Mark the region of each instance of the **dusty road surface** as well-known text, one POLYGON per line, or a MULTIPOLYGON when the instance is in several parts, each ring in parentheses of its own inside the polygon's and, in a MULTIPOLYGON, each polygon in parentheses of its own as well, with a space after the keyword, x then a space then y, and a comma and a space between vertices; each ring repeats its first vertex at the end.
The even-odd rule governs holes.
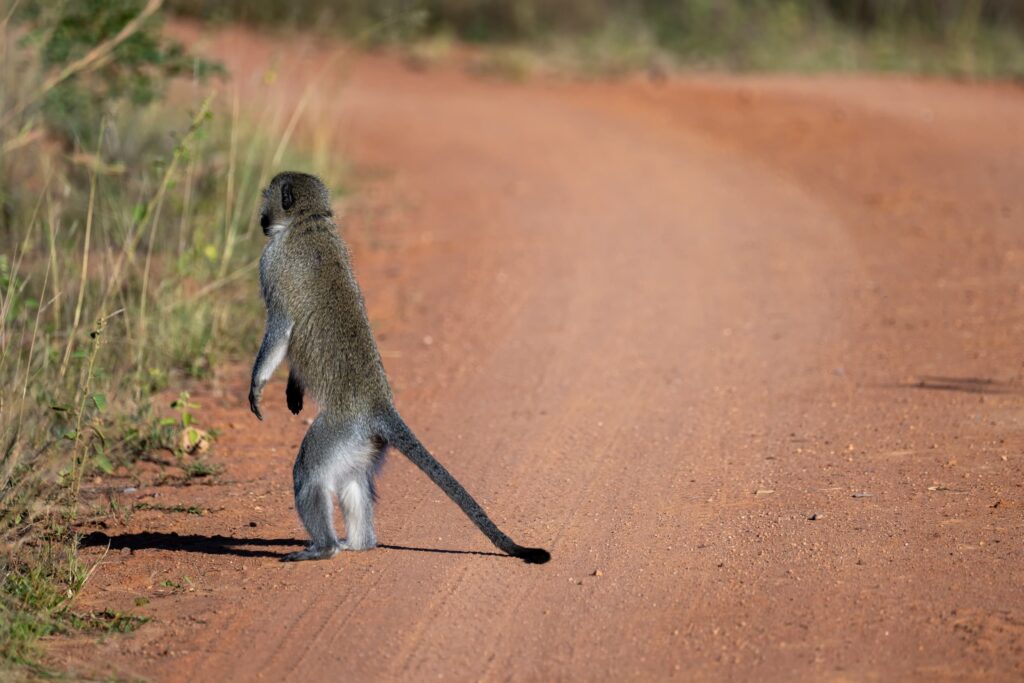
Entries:
MULTIPOLYGON (((380 480, 379 549, 316 563, 278 563, 305 538, 291 502, 290 465, 309 418, 286 413, 281 378, 266 392, 266 421, 258 424, 246 408, 247 368, 225 373, 200 397, 202 422, 221 431, 214 458, 227 468, 214 486, 143 487, 121 501, 200 507, 203 516, 145 509, 89 538, 87 559, 112 546, 83 596, 83 606, 127 608, 154 619, 132 635, 54 643, 54 656, 80 669, 168 681, 477 680, 1020 680, 1024 675, 1024 316, 1024 93, 1019 88, 859 78, 681 78, 664 84, 485 81, 449 67, 415 71, 388 57, 363 57, 328 69, 309 105, 361 179, 345 227, 401 410, 426 442, 515 538, 551 549, 552 562, 534 567, 502 556, 401 456, 393 455, 380 480)), ((309 45, 294 53, 256 35, 227 31, 202 44, 231 67, 249 110, 268 97, 300 97, 334 51, 309 45)))

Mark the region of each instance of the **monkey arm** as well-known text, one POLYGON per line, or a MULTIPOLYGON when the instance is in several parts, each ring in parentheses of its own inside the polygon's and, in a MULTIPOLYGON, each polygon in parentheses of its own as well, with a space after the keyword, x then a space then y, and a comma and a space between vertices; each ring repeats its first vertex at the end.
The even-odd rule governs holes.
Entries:
POLYGON ((298 415, 301 411, 303 407, 304 389, 301 382, 295 372, 293 367, 289 373, 286 391, 286 400, 288 408, 293 414, 298 415))
POLYGON ((262 389, 286 355, 288 342, 291 333, 292 323, 284 313, 276 307, 270 306, 268 312, 265 334, 253 367, 249 396, 250 409, 262 421, 262 416, 259 406, 262 389))

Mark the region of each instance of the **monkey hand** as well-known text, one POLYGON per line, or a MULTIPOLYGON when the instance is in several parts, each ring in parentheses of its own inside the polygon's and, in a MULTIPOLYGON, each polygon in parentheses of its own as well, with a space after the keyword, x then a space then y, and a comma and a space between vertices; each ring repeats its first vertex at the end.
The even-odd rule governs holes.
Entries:
POLYGON ((249 395, 249 401, 250 409, 257 418, 262 421, 263 419, 259 406, 260 402, 262 388, 255 382, 251 384, 249 395))
POLYGON ((303 407, 303 388, 293 374, 289 374, 288 382, 286 388, 286 400, 288 408, 293 414, 298 415, 301 411, 303 407))

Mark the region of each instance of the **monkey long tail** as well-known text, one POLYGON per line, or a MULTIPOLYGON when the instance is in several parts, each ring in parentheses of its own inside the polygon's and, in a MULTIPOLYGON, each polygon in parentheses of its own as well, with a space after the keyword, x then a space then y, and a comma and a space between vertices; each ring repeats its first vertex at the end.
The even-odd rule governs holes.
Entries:
POLYGON ((550 553, 545 549, 520 546, 498 528, 484 510, 457 480, 432 455, 421 443, 397 413, 392 411, 384 425, 386 439, 430 478, 432 482, 448 495, 491 542, 503 552, 532 564, 542 564, 549 561, 550 553))

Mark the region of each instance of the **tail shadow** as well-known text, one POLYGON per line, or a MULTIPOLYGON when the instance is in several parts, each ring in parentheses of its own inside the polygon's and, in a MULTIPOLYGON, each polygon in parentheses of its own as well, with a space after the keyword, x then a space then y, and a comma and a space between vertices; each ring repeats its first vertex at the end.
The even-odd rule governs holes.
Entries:
POLYGON ((387 544, 378 544, 377 548, 383 549, 404 551, 446 554, 473 555, 477 556, 496 557, 511 559, 519 559, 503 553, 484 551, 477 551, 446 549, 430 548, 387 544))

